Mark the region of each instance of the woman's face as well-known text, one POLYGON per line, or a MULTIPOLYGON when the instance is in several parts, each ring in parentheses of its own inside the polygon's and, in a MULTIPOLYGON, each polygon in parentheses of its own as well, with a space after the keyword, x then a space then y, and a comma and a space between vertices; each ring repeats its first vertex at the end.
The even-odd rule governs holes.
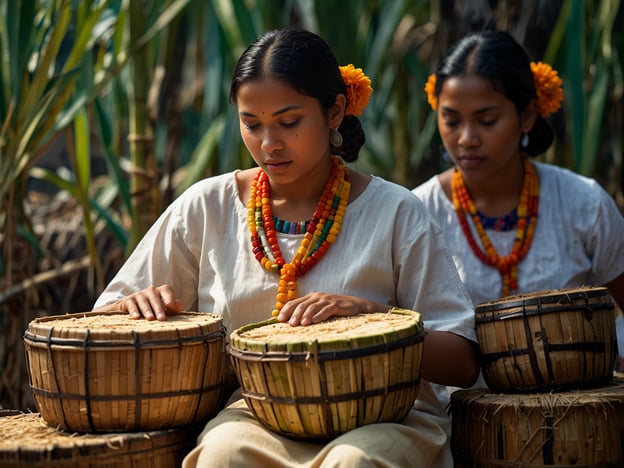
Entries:
POLYGON ((269 77, 246 82, 240 86, 236 98, 242 139, 255 161, 267 174, 273 182, 285 184, 296 182, 318 170, 327 171, 330 152, 329 136, 331 128, 337 128, 342 118, 342 113, 330 109, 329 116, 325 115, 317 99, 298 92, 285 82, 269 77))
POLYGON ((476 179, 491 177, 508 167, 517 168, 520 155, 520 142, 524 123, 517 111, 514 103, 493 88, 489 80, 476 75, 468 75, 448 78, 443 84, 438 100, 438 129, 444 145, 453 161, 466 177, 476 179))

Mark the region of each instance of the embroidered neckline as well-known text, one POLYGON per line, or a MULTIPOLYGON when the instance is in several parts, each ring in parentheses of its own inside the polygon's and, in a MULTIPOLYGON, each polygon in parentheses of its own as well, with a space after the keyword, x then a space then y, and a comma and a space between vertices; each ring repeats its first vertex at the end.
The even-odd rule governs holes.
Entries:
POLYGON ((485 230, 493 230, 499 232, 504 232, 513 230, 516 228, 518 219, 517 209, 513 209, 512 211, 505 215, 501 217, 489 217, 485 215, 480 211, 477 212, 477 216, 478 215, 485 230))

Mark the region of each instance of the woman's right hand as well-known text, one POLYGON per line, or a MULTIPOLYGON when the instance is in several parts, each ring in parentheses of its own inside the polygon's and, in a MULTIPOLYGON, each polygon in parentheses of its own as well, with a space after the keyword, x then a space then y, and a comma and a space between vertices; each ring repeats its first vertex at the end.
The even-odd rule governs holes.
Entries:
POLYGON ((181 300, 175 298, 174 290, 168 285, 159 286, 152 286, 127 296, 113 303, 105 305, 94 310, 105 311, 121 310, 129 313, 130 318, 137 319, 143 317, 147 320, 152 320, 157 319, 161 321, 166 320, 166 316, 180 313, 183 309, 183 304, 181 300))

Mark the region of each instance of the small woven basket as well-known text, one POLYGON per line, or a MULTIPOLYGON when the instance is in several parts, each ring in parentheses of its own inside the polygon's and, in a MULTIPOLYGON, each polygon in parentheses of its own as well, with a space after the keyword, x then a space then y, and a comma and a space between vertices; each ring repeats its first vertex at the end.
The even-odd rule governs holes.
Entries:
POLYGON ((624 467, 624 379, 613 379, 611 384, 600 388, 548 393, 522 394, 493 394, 484 389, 457 390, 451 396, 452 434, 451 445, 456 468, 544 467, 624 467))
POLYGON ((166 321, 132 320, 123 312, 90 312, 38 318, 30 323, 24 336, 30 385, 38 411, 48 423, 68 431, 87 432, 139 431, 178 427, 207 420, 216 413, 221 402, 225 359, 224 331, 219 316, 202 313, 186 313, 168 317, 166 321))
POLYGON ((475 309, 476 329, 481 351, 483 377, 492 391, 506 393, 556 391, 602 386, 612 378, 617 350, 615 326, 614 305, 606 288, 579 288, 549 291, 543 291, 530 294, 512 296, 479 305, 475 309))
POLYGON ((293 438, 310 439, 333 437, 359 426, 373 423, 402 421, 416 400, 420 382, 420 370, 424 333, 420 314, 410 311, 394 309, 388 313, 364 314, 350 317, 336 318, 314 325, 294 327, 271 320, 243 327, 231 334, 228 350, 241 385, 244 399, 255 416, 267 427, 276 432, 293 438))
POLYGON ((179 467, 185 455, 194 447, 198 430, 188 427, 158 431, 105 434, 81 434, 65 432, 57 428, 50 427, 39 414, 5 410, 0 412, 0 465, 4 468, 144 468, 170 468, 179 467))

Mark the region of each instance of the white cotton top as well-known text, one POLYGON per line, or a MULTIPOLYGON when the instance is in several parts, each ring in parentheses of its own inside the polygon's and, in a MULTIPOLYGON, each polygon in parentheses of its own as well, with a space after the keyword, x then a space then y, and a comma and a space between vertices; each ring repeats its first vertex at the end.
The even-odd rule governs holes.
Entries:
MULTIPOLYGON (((603 286, 624 272, 624 219, 613 199, 595 180, 581 176, 561 167, 533 161, 537 170, 540 186, 540 192, 536 232, 529 251, 518 267, 518 294, 543 290, 595 286, 603 286)), ((498 270, 481 262, 472 251, 463 233, 451 200, 445 195, 438 178, 434 177, 412 190, 425 204, 441 227, 458 271, 475 305, 500 298, 502 291, 502 280, 498 270)), ((508 255, 511 251, 516 230, 501 232, 488 229, 487 233, 499 255, 508 255)), ((469 220, 474 238, 481 245, 473 223, 469 220)))
MULTIPOLYGON (((153 225, 96 302, 95 308, 113 302, 129 294, 153 285, 170 284, 187 309, 220 314, 228 333, 244 325, 269 319, 275 304, 278 276, 262 267, 253 254, 247 222, 247 208, 240 200, 234 172, 198 181, 173 202, 153 225)), ((364 191, 347 208, 340 233, 322 260, 298 280, 298 296, 311 292, 337 293, 363 297, 380 303, 418 311, 422 316, 425 328, 447 330, 475 341, 474 314, 470 299, 446 250, 442 233, 424 206, 408 189, 374 176, 364 191)), ((304 236, 278 233, 278 239, 284 258, 290 261, 304 236)))
MULTIPOLYGON (((233 172, 198 182, 172 203, 154 224, 97 301, 95 307, 112 302, 126 295, 152 285, 170 284, 188 309, 221 314, 229 331, 249 323, 269 319, 275 304, 278 276, 263 268, 252 253, 247 221, 247 207, 240 201, 233 172)), ((428 328, 451 330, 470 339, 474 338, 469 299, 445 250, 441 233, 422 204, 414 201, 408 189, 374 177, 364 192, 347 208, 340 234, 323 259, 298 281, 298 292, 300 296, 312 291, 347 294, 364 297, 383 304, 393 305, 419 311, 428 328)), ((291 260, 304 235, 277 234, 285 261, 291 260)))

